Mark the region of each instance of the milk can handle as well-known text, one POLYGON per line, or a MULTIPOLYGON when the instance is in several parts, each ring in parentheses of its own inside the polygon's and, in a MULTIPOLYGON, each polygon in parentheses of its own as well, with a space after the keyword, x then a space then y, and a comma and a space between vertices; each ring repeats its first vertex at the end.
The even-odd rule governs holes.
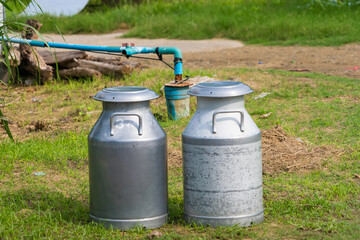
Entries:
POLYGON ((241 132, 244 132, 244 128, 243 130, 244 124, 244 114, 242 111, 232 110, 224 111, 226 110, 222 111, 217 111, 213 113, 212 122, 213 129, 212 127, 213 134, 214 133, 216 133, 216 115, 218 114, 235 113, 240 113, 241 120, 240 121, 240 126, 239 124, 241 132))
POLYGON ((142 135, 143 134, 142 123, 142 119, 140 115, 135 113, 116 113, 112 114, 112 115, 110 119, 110 135, 113 136, 114 134, 113 127, 114 129, 114 117, 119 116, 137 116, 139 120, 138 135, 142 135))

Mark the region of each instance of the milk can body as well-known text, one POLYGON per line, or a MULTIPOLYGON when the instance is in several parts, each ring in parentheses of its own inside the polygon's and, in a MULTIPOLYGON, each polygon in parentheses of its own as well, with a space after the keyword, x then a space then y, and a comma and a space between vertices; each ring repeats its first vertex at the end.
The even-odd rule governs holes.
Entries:
POLYGON ((90 133, 88 138, 89 158, 90 202, 90 218, 107 226, 111 226, 124 230, 139 225, 149 228, 159 227, 167 222, 168 208, 167 165, 167 142, 165 133, 152 114, 149 106, 150 100, 159 97, 153 92, 146 88, 134 87, 105 88, 93 98, 103 102, 103 111, 90 133))
POLYGON ((262 222, 264 217, 263 209, 261 132, 249 115, 244 106, 244 95, 253 92, 248 86, 239 82, 225 81, 201 83, 189 90, 190 95, 197 96, 197 110, 182 135, 183 147, 184 200, 184 217, 187 222, 215 226, 247 226, 262 222))

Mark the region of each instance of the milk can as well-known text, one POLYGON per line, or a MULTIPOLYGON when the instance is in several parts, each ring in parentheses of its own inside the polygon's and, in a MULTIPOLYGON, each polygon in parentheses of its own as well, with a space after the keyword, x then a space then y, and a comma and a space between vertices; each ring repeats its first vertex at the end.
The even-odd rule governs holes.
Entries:
POLYGON ((183 147, 184 200, 184 217, 187 222, 213 226, 247 226, 262 222, 264 217, 263 206, 261 136, 261 132, 245 109, 243 96, 254 91, 242 82, 228 81, 211 82, 201 83, 195 86, 189 91, 190 95, 197 96, 197 110, 182 135, 183 147))
POLYGON ((103 102, 103 111, 90 133, 88 139, 89 161, 90 197, 90 218, 96 222, 124 230, 138 225, 148 228, 156 228, 166 223, 168 212, 167 163, 167 142, 165 133, 151 112, 149 101, 158 97, 156 93, 144 87, 114 87, 104 89, 95 95, 94 99, 103 102))

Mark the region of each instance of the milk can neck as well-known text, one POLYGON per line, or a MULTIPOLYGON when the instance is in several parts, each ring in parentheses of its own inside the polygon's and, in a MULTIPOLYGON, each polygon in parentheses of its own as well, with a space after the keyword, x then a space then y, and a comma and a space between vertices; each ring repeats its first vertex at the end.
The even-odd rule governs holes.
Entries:
POLYGON ((142 101, 140 102, 103 102, 103 110, 106 111, 118 112, 125 111, 123 112, 132 111, 136 111, 148 109, 149 111, 150 107, 150 101, 142 101))
POLYGON ((197 97, 197 109, 200 110, 205 110, 228 109, 226 110, 233 109, 244 108, 244 96, 238 96, 234 97, 215 98, 211 97, 197 97))

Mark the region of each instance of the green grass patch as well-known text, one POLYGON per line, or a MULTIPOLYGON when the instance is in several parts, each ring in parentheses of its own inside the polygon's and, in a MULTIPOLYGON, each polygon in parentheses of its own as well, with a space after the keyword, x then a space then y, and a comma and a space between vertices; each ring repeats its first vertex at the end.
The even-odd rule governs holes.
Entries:
MULTIPOLYGON (((216 76, 220 79, 235 79, 243 82, 254 88, 255 92, 245 97, 246 108, 261 129, 268 129, 280 124, 290 136, 301 138, 311 146, 325 145, 340 149, 341 155, 331 157, 323 163, 324 168, 304 173, 283 173, 275 175, 264 175, 264 194, 265 222, 248 228, 226 227, 213 228, 186 224, 182 218, 183 207, 182 170, 180 162, 169 164, 169 223, 156 230, 163 234, 161 239, 240 239, 244 238, 265 239, 358 239, 360 235, 360 178, 360 147, 359 134, 360 106, 359 102, 360 90, 358 80, 310 73, 293 73, 277 71, 263 71, 242 69, 186 70, 189 75, 216 76), (263 92, 271 92, 266 97, 256 100, 252 98, 263 92), (261 119, 261 114, 272 112, 271 117, 261 119)), ((86 81, 57 82, 43 86, 29 87, 11 87, 7 90, 1 90, 5 100, 14 99, 13 103, 6 106, 4 112, 11 122, 16 120, 16 124, 8 125, 13 131, 15 142, 8 140, 3 134, 0 144, 0 234, 2 239, 36 238, 73 239, 146 239, 152 231, 141 228, 135 228, 127 232, 102 227, 89 221, 89 198, 87 136, 99 115, 102 108, 102 104, 89 98, 104 87, 127 85, 137 85, 146 86, 161 94, 161 87, 173 73, 169 70, 148 69, 127 77, 121 81, 109 79, 86 81), (47 130, 35 132, 26 131, 31 122, 40 119, 49 122, 50 126, 47 130), (33 97, 41 98, 40 103, 29 103, 33 97), (40 177, 33 174, 38 172, 46 173, 40 177)), ((168 135, 170 153, 181 151, 181 133, 191 118, 186 118, 179 121, 168 120, 166 115, 165 100, 163 96, 151 103, 152 111, 168 135)), ((192 115, 196 107, 194 97, 191 101, 192 115)))
MULTIPOLYGON (((296 1, 274 0, 264 1, 260 0, 252 1, 229 0, 225 1, 216 0, 212 1, 179 0, 169 1, 145 1, 139 5, 123 2, 115 8, 104 7, 104 9, 90 12, 86 10, 79 14, 71 17, 58 17, 40 16, 36 18, 43 22, 42 32, 57 32, 57 27, 64 33, 104 33, 114 31, 126 26, 130 28, 126 37, 188 39, 200 39, 223 38, 234 39, 254 44, 277 45, 291 45, 295 44, 306 45, 339 45, 354 42, 359 42, 360 16, 359 4, 355 1, 350 5, 320 4, 331 1, 296 1)), ((20 17, 19 20, 24 22, 26 17, 20 17)))

